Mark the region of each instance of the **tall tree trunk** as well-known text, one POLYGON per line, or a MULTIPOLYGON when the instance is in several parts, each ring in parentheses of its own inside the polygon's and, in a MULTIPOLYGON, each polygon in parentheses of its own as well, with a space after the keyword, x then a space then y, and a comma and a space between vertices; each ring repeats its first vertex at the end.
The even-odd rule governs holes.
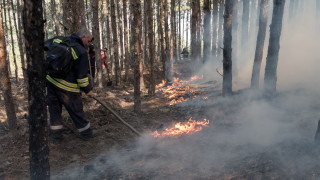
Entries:
POLYGON ((252 74, 251 83, 251 88, 256 89, 260 88, 259 87, 260 72, 263 55, 264 44, 266 35, 267 22, 268 18, 268 6, 269 0, 262 0, 261 4, 260 5, 259 26, 259 29, 257 37, 256 48, 254 61, 252 74))
POLYGON ((55 1, 56 0, 51 0, 51 10, 53 23, 54 29, 54 36, 56 36, 60 34, 60 33, 57 22, 57 15, 56 11, 57 7, 55 1))
POLYGON ((249 5, 250 0, 243 0, 243 6, 242 23, 242 29, 241 42, 242 52, 246 52, 249 50, 247 49, 248 43, 248 37, 249 25, 248 21, 249 23, 249 15, 250 9, 249 11, 250 3, 249 5))
POLYGON ((13 31, 12 20, 10 18, 10 11, 13 11, 13 9, 11 8, 8 9, 9 19, 9 23, 11 42, 11 47, 13 59, 14 64, 15 68, 15 78, 17 83, 18 81, 18 68, 17 63, 15 50, 14 46, 15 42, 14 44, 13 31))
POLYGON ((164 0, 163 6, 164 18, 165 37, 165 67, 164 72, 166 79, 167 82, 171 82, 172 78, 172 74, 170 66, 171 62, 170 61, 170 49, 169 32, 168 15, 168 0, 164 0))
POLYGON ((2 21, 2 9, 0 9, 0 85, 4 100, 6 113, 7 115, 7 121, 10 130, 14 130, 16 127, 17 118, 16 117, 15 107, 14 100, 12 96, 11 84, 8 69, 9 71, 8 65, 7 54, 5 38, 2 21))
MULTIPOLYGON (((16 19, 17 20, 15 11, 13 1, 11 1, 11 7, 13 15, 13 19, 15 30, 16 35, 17 39, 18 42, 20 38, 21 40, 21 37, 19 33, 18 32, 18 28, 17 23, 16 19)), ((20 44, 18 43, 19 50, 20 54, 20 58, 23 59, 23 55, 22 44, 20 44)), ((18 68, 16 68, 16 75, 18 75, 18 68)))
POLYGON ((225 6, 224 23, 224 39, 223 58, 223 94, 224 96, 228 96, 232 94, 232 18, 233 4, 234 0, 226 0, 225 6))
POLYGON ((197 64, 199 63, 200 59, 200 49, 199 45, 201 45, 200 42, 200 36, 199 38, 200 32, 200 24, 199 20, 200 16, 200 0, 192 0, 192 9, 191 28, 191 53, 193 61, 197 64))
POLYGON ((185 28, 186 34, 186 43, 185 47, 188 47, 189 45, 189 25, 190 19, 189 21, 190 17, 189 19, 191 13, 190 10, 187 10, 186 14, 187 13, 186 17, 187 15, 186 24, 186 30, 185 28))
POLYGON ((170 18, 171 17, 170 21, 171 27, 170 46, 170 63, 172 69, 173 67, 173 62, 176 61, 176 21, 175 16, 176 18, 175 9, 175 0, 171 0, 171 14, 170 18))
POLYGON ((128 27, 127 22, 128 24, 127 17, 127 0, 123 0, 123 7, 124 23, 124 49, 125 65, 125 81, 128 81, 129 75, 130 62, 130 58, 128 42, 128 27))
POLYGON ((149 52, 150 72, 149 86, 148 90, 148 94, 152 96, 155 92, 155 88, 154 71, 154 57, 155 59, 154 52, 155 54, 154 49, 155 49, 154 40, 153 21, 153 13, 152 15, 153 10, 152 5, 152 1, 146 1, 147 16, 146 16, 148 23, 148 31, 149 45, 149 49, 148 47, 149 52))
POLYGON ((159 13, 158 18, 158 31, 160 38, 159 37, 160 44, 161 58, 163 73, 163 77, 165 80, 165 59, 164 42, 163 25, 163 0, 158 0, 158 15, 159 13))
POLYGON ((118 18, 119 40, 120 38, 119 48, 120 52, 119 55, 121 62, 120 61, 121 67, 121 72, 124 68, 124 56, 123 39, 123 21, 122 10, 119 8, 123 6, 119 5, 121 4, 120 0, 117 4, 117 10, 118 18))
POLYGON ((48 141, 47 118, 46 99, 46 91, 45 89, 46 85, 45 74, 46 74, 43 62, 44 53, 42 45, 44 42, 44 28, 42 16, 42 1, 36 0, 25 0, 23 21, 25 32, 27 60, 28 64, 29 96, 28 101, 29 105, 28 113, 29 112, 28 120, 29 124, 29 141, 30 163, 30 176, 32 180, 50 180, 49 152, 48 141))
POLYGON ((205 0, 204 3, 204 8, 203 6, 204 14, 204 48, 203 61, 204 63, 208 61, 210 56, 211 42, 211 33, 210 29, 211 25, 211 21, 210 4, 210 0, 205 0))
MULTIPOLYGON (((3 23, 4 26, 3 27, 5 32, 7 32, 9 28, 8 28, 7 24, 9 17, 7 20, 7 9, 6 0, 1 1, 4 3, 2 5, 3 7, 4 16, 3 23)), ((9 76, 10 78, 11 76, 11 68, 9 56, 9 53, 6 53, 7 57, 6 58, 8 59, 7 64, 8 62, 9 76)), ((5 36, 6 44, 9 44, 9 39, 8 34, 4 34, 5 36)))
MULTIPOLYGON (((91 1, 92 17, 92 34, 94 38, 95 57, 96 62, 97 74, 98 72, 97 76, 98 86, 101 87, 103 86, 102 71, 102 65, 100 56, 101 50, 101 46, 100 44, 101 40, 100 35, 99 18, 99 14, 98 16, 99 10, 99 1, 97 0, 93 0, 91 1)), ((82 24, 82 28, 86 26, 82 24)))
POLYGON ((121 73, 119 63, 119 52, 118 48, 117 27, 116 19, 115 6, 115 1, 113 0, 111 0, 111 19, 112 23, 113 41, 113 46, 114 50, 113 53, 115 64, 115 83, 116 85, 120 85, 121 77, 121 73))
POLYGON ((237 0, 234 1, 232 16, 232 37, 233 41, 232 45, 233 49, 232 58, 233 56, 232 62, 233 60, 233 75, 235 78, 238 74, 238 66, 239 52, 238 35, 238 6, 239 4, 237 0))
MULTIPOLYGON (((25 45, 25 41, 23 37, 24 31, 22 23, 22 10, 23 8, 20 3, 21 0, 17 0, 18 18, 18 26, 17 26, 19 29, 18 33, 20 38, 18 39, 19 47, 21 46, 21 53, 20 51, 21 58, 21 62, 23 77, 26 87, 28 82, 27 78, 27 75, 25 70, 26 68, 26 60, 25 45)), ((23 91, 26 92, 28 91, 23 91)))
POLYGON ((264 86, 265 92, 269 94, 273 94, 276 92, 277 70, 280 46, 280 39, 282 27, 282 22, 285 3, 285 0, 274 0, 273 3, 273 9, 272 22, 270 28, 270 36, 269 43, 268 52, 265 71, 264 86))
POLYGON ((84 5, 84 1, 82 0, 62 0, 63 14, 63 23, 65 35, 67 36, 78 31, 79 29, 84 28, 86 27, 84 9, 85 11, 84 5))
POLYGON ((225 0, 220 0, 219 3, 219 22, 218 39, 217 56, 219 56, 220 57, 222 53, 222 49, 221 48, 223 45, 223 24, 224 26, 223 22, 224 8, 225 0))
POLYGON ((131 24, 131 54, 132 62, 134 62, 133 67, 134 65, 134 111, 137 112, 141 112, 141 99, 140 82, 140 78, 141 74, 140 67, 142 57, 141 42, 142 38, 141 27, 142 23, 141 22, 141 5, 140 0, 130 0, 130 4, 131 24))

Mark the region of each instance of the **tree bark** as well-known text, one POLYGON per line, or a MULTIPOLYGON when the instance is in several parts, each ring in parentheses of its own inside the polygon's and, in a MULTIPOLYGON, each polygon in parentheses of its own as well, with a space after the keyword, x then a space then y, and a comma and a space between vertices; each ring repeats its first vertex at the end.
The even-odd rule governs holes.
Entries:
POLYGON ((212 48, 211 52, 212 50, 212 54, 215 58, 217 55, 217 39, 219 23, 218 19, 219 5, 219 0, 213 0, 213 4, 212 17, 213 18, 212 21, 212 48))
POLYGON ((8 9, 9 19, 9 23, 11 42, 11 47, 13 59, 15 70, 15 78, 17 83, 18 81, 18 69, 16 57, 16 54, 14 46, 15 42, 14 44, 13 32, 13 28, 12 21, 10 18, 10 12, 11 10, 13 14, 13 9, 11 8, 8 9))
POLYGON ((86 27, 84 9, 85 11, 84 5, 84 1, 82 0, 62 0, 63 18, 63 24, 64 28, 65 36, 68 36, 76 32, 82 28, 84 28, 86 27))
POLYGON ((243 6, 242 23, 242 33, 241 38, 242 52, 246 52, 248 51, 247 47, 248 43, 248 37, 249 25, 248 21, 249 23, 249 15, 250 11, 249 6, 250 0, 243 0, 243 6))
POLYGON ((160 38, 159 37, 160 44, 161 58, 163 73, 163 79, 165 79, 165 57, 164 46, 164 42, 163 25, 163 0, 158 0, 158 15, 159 13, 158 20, 158 30, 160 38))
POLYGON ((57 7, 56 6, 55 0, 51 0, 51 8, 52 18, 54 29, 54 36, 56 36, 60 34, 59 28, 58 27, 57 20, 56 15, 57 17, 56 11, 57 7))
POLYGON ((269 0, 262 0, 261 4, 260 5, 259 26, 259 29, 257 37, 256 48, 254 62, 252 73, 251 84, 251 88, 256 89, 260 88, 259 87, 260 72, 263 55, 264 44, 266 35, 267 22, 268 18, 268 6, 269 0))
POLYGON ((120 8, 121 7, 123 6, 120 5, 120 1, 116 3, 117 5, 118 22, 119 36, 119 56, 121 68, 120 73, 124 68, 124 59, 123 54, 124 56, 123 50, 124 52, 123 45, 123 19, 122 12, 120 8))
POLYGON ((200 56, 199 45, 200 39, 199 34, 200 36, 200 24, 199 20, 200 14, 200 0, 192 0, 191 8, 192 8, 191 28, 191 53, 193 61, 197 64, 198 62, 199 64, 200 56))
MULTIPOLYGON (((92 34, 94 38, 95 57, 96 63, 97 73, 97 77, 98 85, 100 88, 103 87, 103 82, 104 80, 102 78, 102 64, 100 56, 101 50, 101 46, 100 44, 101 40, 100 35, 99 16, 99 1, 97 0, 93 0, 91 1, 92 17, 92 34)), ((82 27, 85 27, 83 24, 82 27)))
POLYGON ((232 58, 233 64, 233 75, 235 78, 238 74, 238 66, 239 52, 238 35, 238 6, 239 4, 237 0, 235 0, 233 5, 232 20, 232 39, 233 55, 232 53, 233 60, 232 58))
POLYGON ((218 43, 217 52, 217 56, 219 56, 220 57, 222 53, 222 49, 221 48, 223 45, 223 22, 224 8, 225 0, 220 0, 219 3, 219 25, 218 36, 218 40, 216 41, 218 41, 217 45, 218 43))
POLYGON ((130 65, 130 56, 128 42, 128 27, 127 22, 128 24, 127 17, 127 0, 123 0, 123 7, 124 23, 124 49, 125 65, 125 81, 128 81, 130 65))
MULTIPOLYGON (((9 31, 8 30, 7 22, 11 20, 7 20, 10 18, 7 19, 7 9, 6 0, 1 1, 3 2, 2 5, 4 14, 3 23, 4 26, 3 27, 5 32, 9 31)), ((9 56, 9 53, 6 53, 6 54, 8 61, 7 60, 9 72, 9 78, 11 75, 11 68, 9 56)), ((4 34, 5 36, 6 45, 7 44, 9 44, 9 39, 8 34, 4 34)), ((9 12, 8 13, 9 15, 9 12)))
POLYGON ((141 20, 141 5, 140 0, 130 0, 130 4, 131 24, 131 54, 132 62, 134 62, 133 67, 134 65, 134 111, 138 113, 141 112, 141 99, 140 82, 141 70, 140 72, 141 65, 140 67, 142 57, 141 42, 142 38, 141 25, 142 25, 141 20))
POLYGON ((173 62, 177 61, 176 60, 176 22, 175 5, 175 0, 171 0, 171 13, 170 17, 171 17, 170 21, 171 27, 170 44, 170 61, 171 71, 173 71, 173 62))
POLYGON ((225 6, 224 25, 224 39, 223 58, 223 94, 224 96, 228 96, 232 94, 232 16, 233 6, 234 0, 226 0, 225 6))
POLYGON ((282 23, 283 15, 284 10, 285 0, 274 0, 273 3, 273 9, 272 22, 270 28, 270 36, 269 43, 268 52, 265 71, 264 86, 265 92, 269 94, 273 94, 276 92, 277 72, 277 68, 279 55, 280 45, 280 39, 282 27, 282 23))
POLYGON ((110 2, 111 8, 111 18, 112 24, 113 42, 113 46, 114 50, 113 53, 115 65, 115 85, 120 85, 121 77, 121 73, 119 63, 119 52, 118 48, 117 27, 116 18, 115 5, 115 1, 113 0, 111 0, 111 4, 110 2))
MULTIPOLYGON (((21 63, 22 62, 24 61, 23 51, 21 32, 22 31, 18 32, 18 27, 17 23, 16 19, 17 20, 15 11, 13 1, 11 1, 11 6, 13 14, 14 23, 16 35, 17 37, 18 44, 20 56, 21 63)), ((18 1, 20 0, 17 0, 17 7, 19 3, 18 1)), ((17 11, 16 11, 18 15, 18 8, 16 8, 17 11)), ((15 73, 18 74, 18 71, 15 73)))
POLYGON ((10 130, 14 130, 16 127, 17 117, 16 119, 15 105, 14 100, 12 96, 11 83, 8 70, 9 70, 8 65, 7 54, 6 47, 5 38, 2 21, 2 9, 0 9, 0 81, 0 85, 4 100, 6 113, 7 115, 7 122, 10 130))
POLYGON ((153 16, 152 11, 153 13, 152 1, 146 1, 146 5, 147 15, 146 17, 148 22, 148 32, 149 46, 148 51, 149 51, 150 75, 148 93, 148 95, 153 96, 155 93, 155 89, 154 70, 154 57, 155 59, 154 51, 155 47, 154 43, 154 39, 153 22, 153 16))
POLYGON ((44 26, 42 16, 42 1, 36 0, 25 0, 23 21, 25 32, 27 60, 28 64, 29 96, 28 100, 29 106, 28 112, 29 112, 28 120, 29 124, 29 141, 30 163, 30 176, 32 180, 50 180, 49 152, 48 141, 47 118, 46 99, 46 91, 45 89, 46 85, 45 74, 46 74, 43 62, 44 53, 42 45, 44 42, 44 26))
POLYGON ((210 4, 210 0, 205 0, 204 3, 203 12, 204 10, 204 37, 206 37, 202 40, 204 40, 204 48, 203 61, 204 63, 208 61, 211 53, 210 54, 211 46, 211 33, 210 29, 211 25, 211 21, 210 4))

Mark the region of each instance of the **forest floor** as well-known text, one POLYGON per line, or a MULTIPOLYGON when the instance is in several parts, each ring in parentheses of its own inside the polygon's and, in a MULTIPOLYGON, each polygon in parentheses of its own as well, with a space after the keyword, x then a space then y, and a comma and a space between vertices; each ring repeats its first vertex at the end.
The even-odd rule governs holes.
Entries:
MULTIPOLYGON (((100 133, 90 141, 84 141, 78 138, 73 132, 73 126, 70 118, 66 111, 63 112, 64 122, 68 127, 64 133, 64 141, 57 145, 50 143, 50 163, 52 179, 234 179, 320 179, 320 169, 316 162, 320 159, 318 154, 319 148, 314 146, 312 141, 301 138, 280 140, 271 144, 255 145, 254 141, 239 141, 237 137, 244 135, 240 133, 230 137, 227 133, 233 132, 239 126, 249 132, 251 127, 245 129, 237 119, 241 110, 253 101, 246 93, 246 90, 235 92, 232 98, 225 101, 221 95, 221 84, 213 80, 202 79, 201 74, 197 74, 200 78, 190 79, 192 75, 189 62, 176 63, 176 74, 181 80, 172 87, 158 87, 154 97, 149 97, 144 89, 142 96, 142 111, 139 115, 133 112, 133 88, 125 85, 116 87, 112 86, 101 89, 96 88, 97 97, 114 109, 123 119, 144 135, 139 137, 124 125, 113 115, 96 101, 83 95, 84 108, 93 128, 100 133), (197 120, 209 119, 210 123, 208 130, 186 137, 180 136, 176 138, 156 138, 151 135, 156 129, 160 132, 178 122, 187 122, 190 117, 197 120)), ((0 179, 29 179, 28 125, 27 120, 27 99, 24 93, 24 86, 13 83, 13 91, 15 99, 18 104, 17 110, 18 120, 18 131, 14 134, 7 131, 5 122, 0 122, 0 179)), ((293 115, 298 118, 298 125, 304 127, 309 133, 311 128, 309 120, 315 117, 300 117, 297 112, 293 115)), ((4 121, 5 117, 3 100, 0 100, 0 120, 4 121)), ((265 96, 257 96, 254 101, 265 101, 265 96)), ((278 100, 266 100, 271 106, 277 104, 278 100)), ((316 109, 320 107, 320 103, 312 107, 316 109)), ((157 77, 157 84, 161 83, 157 77)), ((276 99, 282 99, 282 95, 276 99)), ((274 137, 270 139, 278 139, 274 137)))

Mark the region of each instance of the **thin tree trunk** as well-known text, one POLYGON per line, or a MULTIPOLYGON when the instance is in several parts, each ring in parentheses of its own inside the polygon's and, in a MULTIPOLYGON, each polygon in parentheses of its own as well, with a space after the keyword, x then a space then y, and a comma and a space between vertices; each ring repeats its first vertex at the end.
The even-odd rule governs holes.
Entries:
POLYGON ((172 71, 173 69, 173 62, 177 61, 176 60, 176 45, 175 47, 176 41, 176 24, 175 15, 176 17, 175 12, 175 0, 171 0, 171 14, 170 18, 171 17, 170 21, 171 27, 170 46, 170 64, 172 71))
POLYGON ((51 0, 51 9, 53 24, 55 32, 54 35, 55 36, 59 35, 60 33, 57 22, 57 16, 56 18, 57 14, 56 11, 57 7, 55 1, 56 0, 51 0))
POLYGON ((190 17, 189 19, 191 12, 190 14, 190 10, 188 11, 187 9, 187 13, 186 17, 187 15, 186 24, 186 43, 185 47, 188 47, 189 45, 189 24, 190 20, 189 22, 190 17))
MULTIPOLYGON (((101 48, 100 44, 101 40, 100 36, 99 17, 98 12, 99 14, 99 1, 97 0, 93 0, 91 1, 92 17, 92 34, 94 38, 95 57, 96 62, 97 74, 98 72, 97 77, 98 85, 100 88, 103 87, 102 71, 102 65, 100 56, 101 54, 101 48)), ((82 23, 82 27, 85 27, 84 23, 83 25, 82 23)))
POLYGON ((200 24, 199 20, 200 16, 200 1, 198 0, 192 0, 192 9, 191 28, 191 53, 193 61, 197 64, 199 63, 200 59, 200 52, 201 52, 199 48, 200 48, 199 45, 201 45, 200 40, 200 36, 199 38, 200 32, 200 24))
POLYGON ((113 46, 114 50, 113 53, 115 64, 115 83, 116 85, 120 85, 121 77, 121 73, 119 63, 119 53, 118 46, 117 29, 116 17, 115 8, 115 1, 113 0, 111 0, 111 19, 112 23, 113 41, 113 46))
POLYGON ((48 141, 47 119, 46 96, 45 86, 46 88, 45 71, 43 60, 44 54, 42 45, 44 41, 44 28, 42 16, 42 1, 36 0, 25 0, 23 21, 25 32, 28 70, 29 90, 29 96, 28 100, 29 104, 28 114, 29 130, 29 141, 30 163, 30 176, 32 180, 50 180, 49 152, 48 141))
POLYGON ((158 30, 160 37, 160 46, 161 54, 161 58, 163 73, 163 77, 165 80, 165 62, 166 58, 165 60, 164 42, 163 25, 163 0, 158 0, 158 10, 159 14, 158 19, 158 30))
POLYGON ((225 6, 224 23, 224 39, 223 58, 223 94, 224 96, 228 96, 232 94, 232 18, 233 4, 234 0, 226 0, 225 6))
POLYGON ((223 24, 224 26, 223 22, 224 6, 224 1, 226 0, 220 0, 219 3, 219 25, 218 36, 218 40, 217 55, 220 57, 222 53, 221 47, 223 46, 223 24))
MULTIPOLYGON (((17 41, 20 41, 18 40, 22 38, 21 37, 19 33, 18 32, 18 28, 16 18, 17 20, 15 11, 13 1, 11 1, 11 7, 13 15, 14 24, 16 36, 17 37, 17 41)), ((23 55, 22 44, 18 43, 18 44, 20 55, 21 60, 23 59, 23 55)), ((16 70, 16 76, 18 73, 18 67, 16 70)))
POLYGON ((269 43, 268 52, 265 71, 264 86, 265 92, 269 94, 273 94, 276 92, 277 72, 277 68, 279 55, 280 45, 280 39, 282 27, 282 23, 283 15, 284 10, 285 0, 274 0, 273 3, 273 9, 272 22, 270 28, 270 36, 269 43))
POLYGON ((149 58, 150 66, 150 77, 149 82, 148 95, 149 95, 153 96, 155 93, 155 89, 154 70, 154 57, 155 59, 154 52, 155 47, 154 43, 154 39, 153 33, 154 35, 153 26, 153 16, 152 14, 153 10, 152 5, 152 1, 146 1, 146 6, 147 14, 146 19, 147 17, 148 30, 149 46, 148 51, 149 49, 149 54, 150 60, 149 58))
POLYGON ((25 51, 25 45, 24 38, 22 38, 22 35, 24 32, 22 25, 22 7, 20 5, 20 0, 17 0, 17 10, 18 22, 18 26, 15 26, 19 29, 18 32, 18 41, 19 45, 21 62, 23 78, 26 86, 28 82, 27 79, 27 75, 25 70, 26 68, 25 61, 26 63, 26 55, 24 49, 25 51))
POLYGON ((141 22, 141 5, 140 0, 130 0, 130 4, 131 24, 131 52, 132 52, 131 56, 134 68, 134 111, 138 113, 141 112, 141 99, 140 82, 140 78, 141 74, 140 67, 142 57, 141 42, 142 38, 141 27, 142 23, 141 22))
POLYGON ((232 53, 233 61, 233 75, 235 78, 238 74, 238 66, 239 52, 238 35, 238 6, 239 4, 237 0, 234 1, 233 9, 233 13, 232 11, 233 16, 232 21, 232 33, 233 45, 232 43, 233 51, 233 55, 232 53))
POLYGON ((242 52, 246 52, 248 51, 247 47, 248 43, 248 37, 249 25, 248 21, 249 23, 249 2, 251 1, 247 0, 243 0, 243 6, 242 23, 242 29, 241 42, 242 52))
POLYGON ((86 27, 84 9, 85 11, 84 5, 84 1, 82 0, 62 0, 63 14, 63 21, 64 31, 66 36, 71 35, 71 34, 76 32, 80 29, 86 27), (76 8, 76 12, 75 10, 76 8))
POLYGON ((123 50, 124 52, 123 45, 123 22, 122 18, 123 20, 122 12, 120 8, 120 6, 123 7, 120 5, 120 1, 118 2, 117 3, 117 9, 118 19, 119 39, 120 40, 119 45, 119 52, 120 62, 121 60, 120 64, 121 66, 120 70, 121 68, 120 75, 121 73, 121 72, 124 68, 124 59, 123 54, 124 56, 123 50))
POLYGON ((203 9, 204 13, 204 46, 203 63, 207 62, 208 61, 210 56, 211 42, 211 33, 210 29, 211 25, 211 21, 210 4, 210 0, 205 0, 203 9))
MULTIPOLYGON (((7 21, 8 23, 7 15, 6 0, 3 0, 3 5, 2 3, 4 13, 4 17, 3 22, 4 26, 3 27, 5 32, 9 31, 8 30, 7 21)), ((7 60, 9 71, 9 77, 11 77, 11 68, 9 56, 9 53, 6 53, 8 61, 7 60)), ((10 43, 9 42, 9 39, 8 34, 4 34, 5 36, 6 44, 10 43)))
POLYGON ((42 1, 43 5, 43 19, 47 21, 44 23, 45 40, 46 39, 48 38, 48 24, 49 22, 47 20, 47 16, 46 7, 45 0, 42 0, 43 2, 42 1))
POLYGON ((123 0, 123 7, 124 23, 124 49, 125 65, 125 81, 128 81, 129 75, 130 62, 130 58, 128 42, 128 33, 127 16, 127 0, 123 0))
POLYGON ((10 37, 11 41, 11 47, 13 59, 15 70, 15 77, 17 83, 18 81, 18 68, 17 63, 15 50, 14 46, 15 42, 14 44, 13 32, 12 21, 10 18, 10 11, 13 11, 12 8, 10 8, 8 9, 9 21, 10 35, 11 39, 10 37))
POLYGON ((267 22, 268 18, 268 6, 269 0, 262 0, 260 8, 259 23, 259 31, 258 31, 256 47, 254 62, 252 74, 251 83, 251 88, 258 89, 259 87, 260 72, 263 55, 264 44, 266 35, 267 22))
POLYGON ((12 96, 11 84, 8 69, 9 71, 8 64, 7 54, 5 38, 3 27, 2 14, 2 9, 0 9, 0 85, 4 100, 6 113, 7 115, 7 122, 10 130, 15 130, 16 128, 17 119, 16 115, 15 108, 14 100, 12 96))

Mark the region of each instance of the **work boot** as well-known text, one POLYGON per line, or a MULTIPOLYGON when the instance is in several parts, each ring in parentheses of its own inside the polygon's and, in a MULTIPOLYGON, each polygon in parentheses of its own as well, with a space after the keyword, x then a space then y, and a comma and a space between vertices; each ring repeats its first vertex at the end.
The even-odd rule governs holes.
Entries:
POLYGON ((80 140, 81 139, 85 141, 87 141, 91 139, 96 135, 96 131, 89 128, 89 129, 86 130, 79 133, 80 140))
POLYGON ((62 135, 63 130, 62 129, 60 130, 50 130, 50 136, 53 144, 61 144, 63 140, 63 133, 62 135))

